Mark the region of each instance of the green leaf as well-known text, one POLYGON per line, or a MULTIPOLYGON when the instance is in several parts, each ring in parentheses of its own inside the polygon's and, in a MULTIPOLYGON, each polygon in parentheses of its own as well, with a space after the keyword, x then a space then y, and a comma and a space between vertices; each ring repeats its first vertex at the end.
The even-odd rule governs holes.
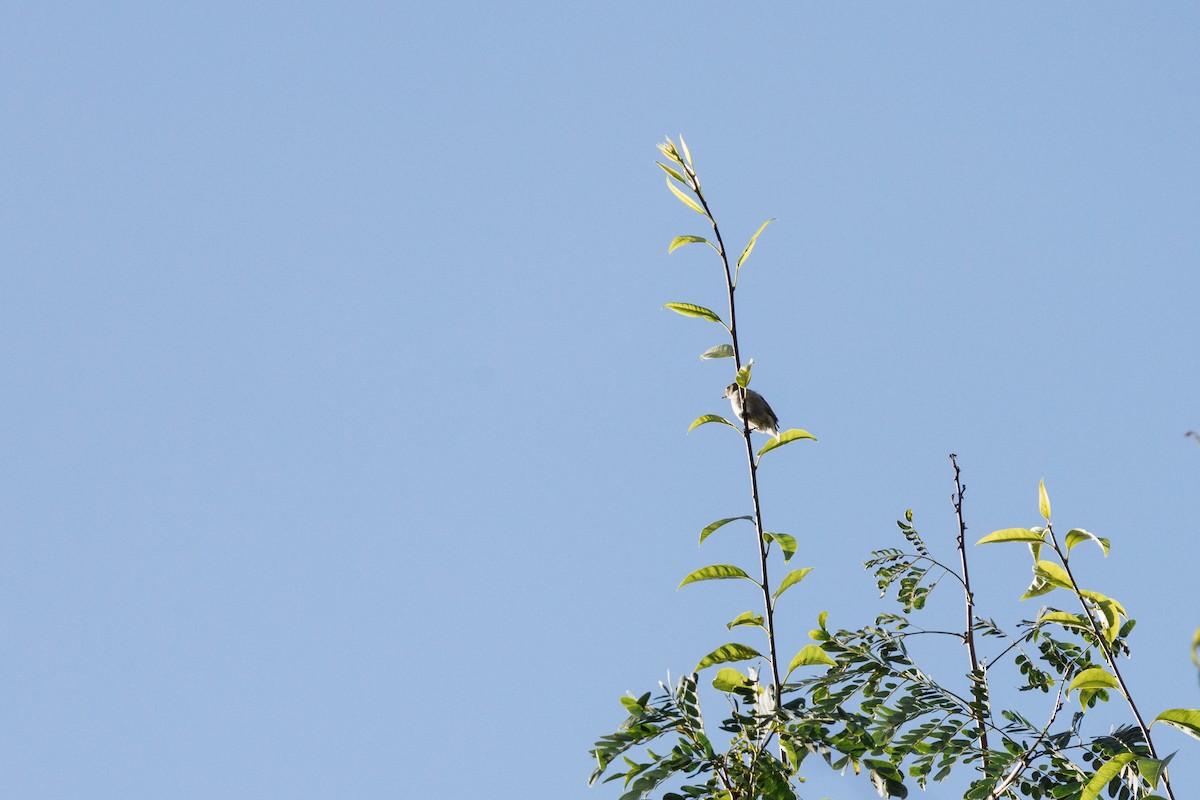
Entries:
POLYGON ((810 440, 817 441, 817 437, 802 429, 790 429, 781 433, 778 439, 772 438, 758 450, 757 454, 760 459, 766 453, 792 442, 802 440, 810 440))
POLYGON ((765 221, 753 235, 736 263, 736 267, 739 269, 751 253, 759 236, 768 225, 776 219, 772 218, 765 221))
POLYGON ((1136 758, 1135 753, 1122 753, 1105 763, 1093 776, 1087 783, 1080 796, 1080 800, 1095 800, 1107 784, 1115 778, 1126 765, 1136 758))
POLYGON ((813 568, 809 568, 795 569, 788 573, 777 588, 773 595, 773 599, 777 599, 783 592, 803 579, 813 568))
POLYGON ((1197 667, 1200 667, 1200 628, 1198 628, 1193 636, 1192 645, 1192 660, 1197 667))
POLYGON ((731 630, 733 627, 747 625, 763 627, 764 623, 764 618, 760 615, 752 611, 743 612, 743 613, 727 624, 727 629, 731 630))
POLYGON ((690 208, 703 216, 708 216, 701 206, 694 200, 677 187, 668 176, 666 183, 671 192, 682 202, 690 208))
POLYGON ((790 663, 787 673, 788 676, 797 668, 803 666, 814 666, 819 665, 836 666, 837 662, 827 655, 822 648, 817 645, 807 645, 796 654, 790 663))
POLYGON ((1039 617, 1038 622, 1053 623, 1059 624, 1065 627, 1091 631, 1091 625, 1082 616, 1065 612, 1045 612, 1039 617))
POLYGON ((1025 528, 1009 528, 995 531, 983 537, 975 543, 978 545, 1001 542, 1034 542, 1044 544, 1044 534, 1025 528))
POLYGON ((1068 693, 1077 689, 1092 690, 1105 689, 1118 689, 1118 683, 1116 678, 1101 667, 1093 667, 1082 671, 1072 680, 1068 688, 1068 693))
POLYGON ((681 583, 677 589, 687 584, 706 580, 743 579, 752 580, 746 572, 737 566, 726 564, 718 564, 704 567, 689 574, 681 583))
POLYGON ((1044 519, 1049 523, 1051 515, 1051 508, 1047 493, 1044 484, 1044 480, 1039 482, 1039 512, 1044 519))
POLYGON ((683 162, 674 143, 669 137, 665 137, 664 142, 658 143, 657 147, 662 152, 664 156, 681 165, 683 162))
POLYGON ((742 520, 752 521, 754 517, 748 516, 740 516, 736 517, 720 519, 706 526, 701 532, 698 544, 702 544, 707 537, 720 528, 733 521, 742 520))
POLYGON ((690 152, 681 133, 679 136, 680 142, 680 147, 683 151, 683 155, 689 167, 694 167, 690 152))
POLYGON ((686 186, 688 183, 684 176, 674 169, 660 162, 654 162, 659 166, 670 176, 686 186))
POLYGON ((1050 593, 1056 587, 1039 576, 1035 575, 1034 579, 1029 587, 1026 591, 1019 599, 1024 600, 1050 593))
POLYGON ((710 244, 708 240, 703 237, 692 235, 676 236, 669 245, 668 252, 671 253, 678 248, 690 243, 701 243, 710 244))
POLYGON ((1074 588, 1070 578, 1066 571, 1059 565, 1053 562, 1044 560, 1040 560, 1034 563, 1033 568, 1035 575, 1042 578, 1052 585, 1062 588, 1070 589, 1074 588))
POLYGON ((1157 788, 1162 775, 1169 763, 1174 757, 1174 753, 1163 759, 1139 758, 1136 761, 1139 774, 1147 781, 1152 788, 1157 788))
POLYGON ((719 691, 730 692, 736 689, 746 687, 753 685, 749 678, 736 669, 726 667, 720 669, 711 684, 719 691))
POLYGON ((739 387, 745 388, 749 385, 751 377, 751 370, 754 362, 752 358, 748 363, 739 368, 735 376, 735 381, 739 387))
POLYGON ((730 344, 719 344, 705 351, 700 357, 703 360, 707 359, 728 358, 735 356, 733 348, 730 344))
POLYGON ((1085 541, 1094 541, 1102 550, 1105 556, 1109 555, 1110 541, 1106 538, 1101 538, 1083 529, 1073 529, 1067 532, 1065 540, 1068 551, 1078 544, 1085 541))
POLYGON ((784 555, 784 562, 787 563, 793 557, 796 552, 798 547, 796 539, 789 534, 764 532, 764 537, 769 541, 773 541, 779 544, 780 548, 784 555))
POLYGON ((748 646, 736 643, 729 643, 718 648, 703 658, 693 671, 698 672, 703 669, 714 664, 741 661, 762 657, 759 652, 748 646))
POLYGON ((706 319, 724 325, 718 314, 706 308, 696 305, 688 303, 671 302, 665 304, 663 307, 685 316, 706 319))
POLYGON ((719 415, 707 414, 699 417, 691 423, 688 429, 688 434, 696 428, 709 423, 722 423, 736 430, 742 430, 730 422, 719 415))
POLYGON ((647 710, 646 705, 651 697, 649 691, 639 698, 635 698, 631 695, 624 695, 619 698, 620 702, 631 716, 642 716, 647 710))
POLYGON ((1160 713, 1153 722, 1161 722, 1169 726, 1174 727, 1195 738, 1200 739, 1200 710, 1192 709, 1171 709, 1160 713))

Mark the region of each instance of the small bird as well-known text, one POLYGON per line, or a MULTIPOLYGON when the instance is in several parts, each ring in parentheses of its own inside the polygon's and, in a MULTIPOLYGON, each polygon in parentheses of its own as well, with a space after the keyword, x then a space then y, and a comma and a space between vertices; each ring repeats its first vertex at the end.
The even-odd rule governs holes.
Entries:
POLYGON ((727 387, 723 396, 730 399, 732 410, 739 420, 745 419, 749 425, 750 429, 768 434, 778 439, 779 435, 778 426, 778 418, 764 398, 758 393, 749 389, 742 389, 736 382, 727 387), (745 403, 748 412, 743 418, 743 404, 742 395, 745 391, 745 403))

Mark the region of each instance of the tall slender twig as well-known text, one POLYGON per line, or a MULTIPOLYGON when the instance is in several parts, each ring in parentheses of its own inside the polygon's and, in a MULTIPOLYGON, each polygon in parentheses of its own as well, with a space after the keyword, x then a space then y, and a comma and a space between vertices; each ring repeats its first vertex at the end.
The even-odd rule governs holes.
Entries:
POLYGON ((971 709, 979 731, 980 746, 983 753, 981 769, 986 775, 990 753, 987 734, 986 714, 982 704, 987 695, 986 672, 980 669, 976 646, 974 624, 974 598, 970 583, 968 561, 965 544, 966 527, 963 512, 963 500, 966 486, 962 484, 956 454, 949 455, 954 471, 955 492, 952 498, 958 525, 957 544, 962 566, 962 582, 964 587, 966 612, 966 627, 963 638, 968 650, 972 679, 976 686, 975 698, 981 707, 971 709))
MULTIPOLYGON (((743 433, 749 473, 757 539, 761 581, 760 585, 763 596, 765 626, 768 638, 769 654, 768 660, 771 668, 773 697, 776 709, 781 705, 781 693, 774 620, 774 604, 770 589, 767 554, 767 542, 765 538, 757 480, 757 466, 750 434, 749 414, 743 413, 743 433)), ((737 332, 735 295, 736 285, 720 230, 701 188, 700 182, 691 164, 684 160, 682 164, 690 186, 711 225, 716 243, 715 248, 721 259, 725 275, 729 313, 729 329, 736 370, 741 371, 742 363, 737 332)), ((743 388, 743 408, 747 407, 745 392, 743 388)))

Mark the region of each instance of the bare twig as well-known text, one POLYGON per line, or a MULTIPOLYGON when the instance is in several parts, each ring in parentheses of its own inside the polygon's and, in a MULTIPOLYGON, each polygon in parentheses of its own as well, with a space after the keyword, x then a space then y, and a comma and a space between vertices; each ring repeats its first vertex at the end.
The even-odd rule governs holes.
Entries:
MULTIPOLYGON (((965 490, 960 478, 960 470, 954 453, 949 455, 954 471, 955 492, 952 496, 958 527, 956 542, 960 554, 962 569, 961 581, 965 589, 966 627, 963 638, 968 650, 973 683, 979 681, 977 686, 983 690, 976 695, 976 701, 982 701, 987 695, 987 684, 986 671, 981 669, 977 654, 974 629, 974 599, 970 584, 968 562, 965 546, 966 527, 962 509, 965 490)), ((987 734, 986 711, 980 708, 972 710, 979 732, 979 740, 983 755, 980 769, 986 773, 990 754, 987 734)))

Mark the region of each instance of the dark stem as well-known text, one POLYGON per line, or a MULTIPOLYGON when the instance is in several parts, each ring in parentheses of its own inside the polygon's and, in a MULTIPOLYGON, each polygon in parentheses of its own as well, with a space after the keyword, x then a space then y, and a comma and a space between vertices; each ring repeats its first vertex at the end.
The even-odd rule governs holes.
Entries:
MULTIPOLYGON (((1047 526, 1051 544, 1063 565, 1071 584, 1072 590, 1081 604, 1084 616, 1088 621, 1093 635, 1115 677, 1142 734, 1151 757, 1158 760, 1159 758, 1151 738, 1149 728, 1146 724, 1131 694, 1119 668, 1115 657, 1084 598, 1080 592, 1070 567, 1067 555, 1061 550, 1052 526, 1048 521, 1047 526)), ((1166 774, 1162 776, 1164 789, 1171 800, 1176 800, 1166 774)))
MULTIPOLYGON (((745 411, 747 407, 745 391, 742 388, 743 434, 748 463, 756 529, 762 590, 769 649, 769 660, 773 684, 772 689, 776 708, 781 708, 781 683, 779 674, 774 619, 774 608, 770 590, 767 555, 767 543, 765 539, 757 481, 757 468, 750 433, 749 415, 745 411)), ((711 224, 725 274, 729 312, 729 329, 735 362, 735 369, 740 371, 742 364, 737 334, 734 279, 719 228, 702 192, 698 178, 690 165, 685 164, 684 169, 691 183, 691 187, 711 224)))
MULTIPOLYGON (((965 486, 961 483, 960 472, 955 453, 949 455, 954 471, 955 493, 952 498, 958 525, 957 544, 962 564, 962 581, 965 593, 966 617, 966 628, 963 639, 967 646, 973 682, 978 681, 976 686, 983 691, 976 693, 976 701, 981 703, 987 695, 986 673, 980 669, 976 646, 973 621, 974 617, 974 602, 970 582, 968 562, 965 546, 966 527, 962 509, 965 486)), ((972 709, 979 732, 979 741, 983 753, 981 769, 986 775, 990 754, 984 708, 972 709)))

